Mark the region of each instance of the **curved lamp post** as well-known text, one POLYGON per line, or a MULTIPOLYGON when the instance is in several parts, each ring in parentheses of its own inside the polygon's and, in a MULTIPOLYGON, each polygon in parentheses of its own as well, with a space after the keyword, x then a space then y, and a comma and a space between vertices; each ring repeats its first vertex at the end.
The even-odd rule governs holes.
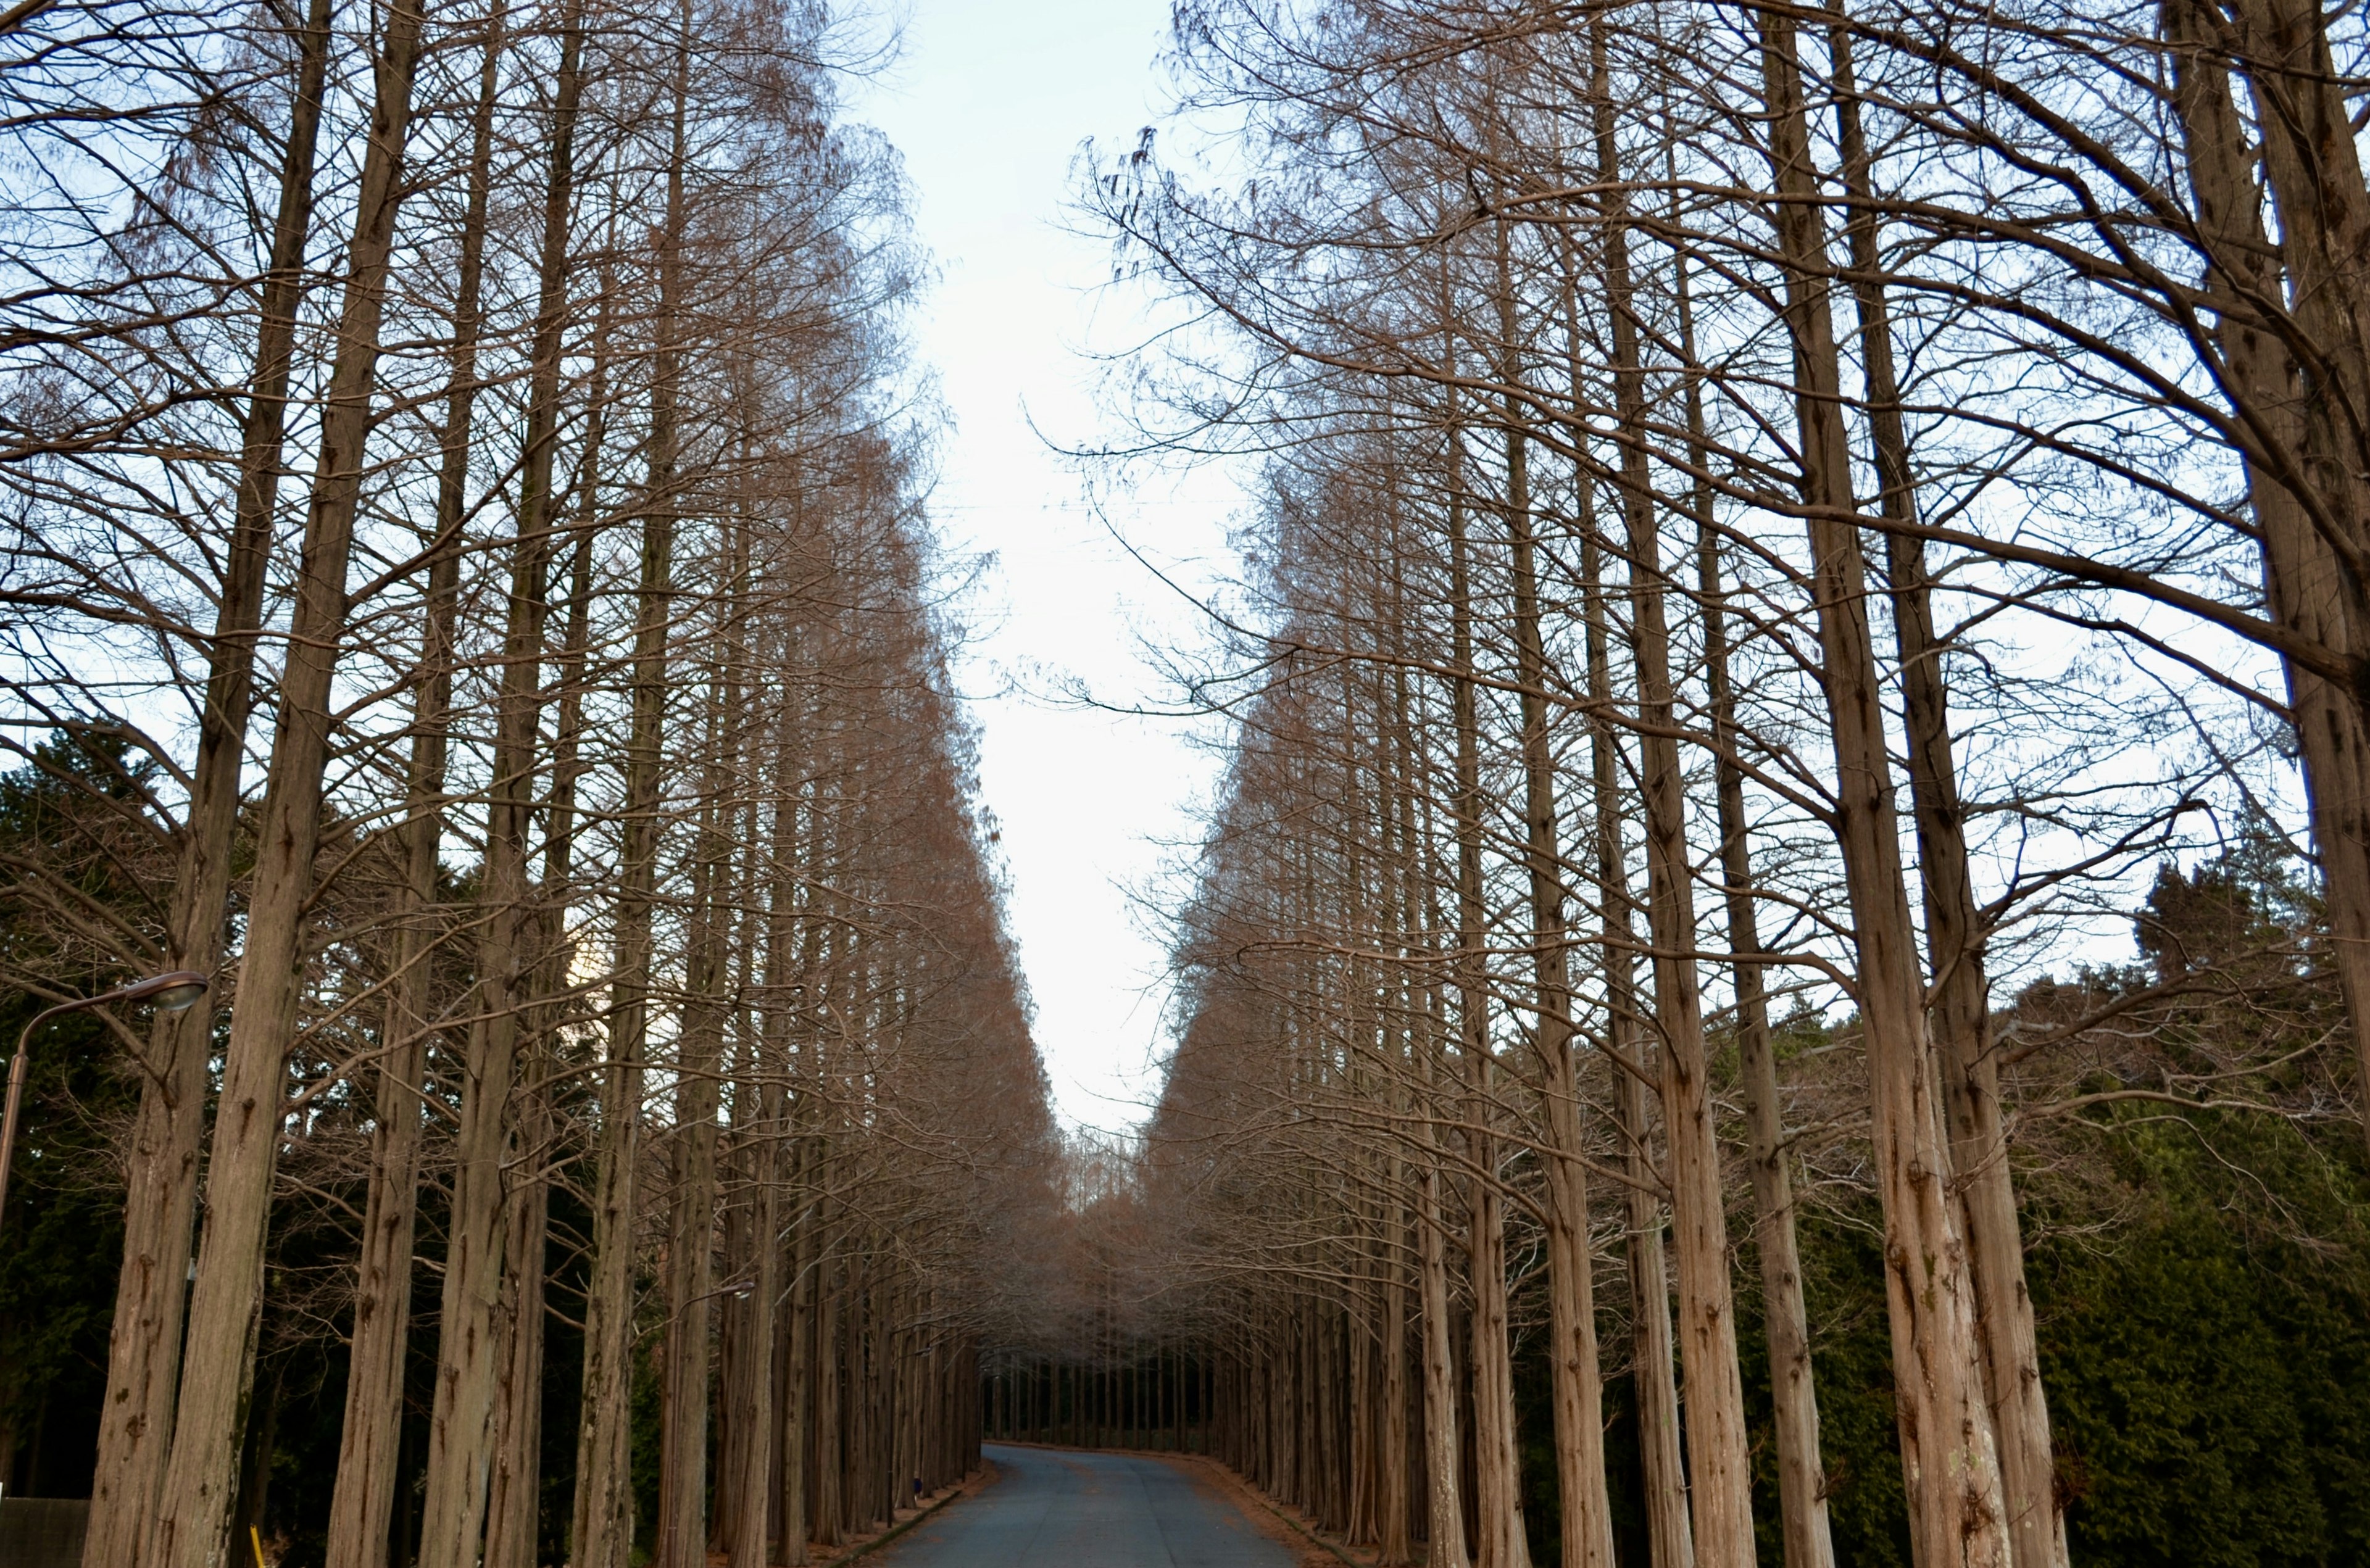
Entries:
POLYGON ((43 1023, 68 1013, 87 1010, 117 1002, 153 1002, 161 1012, 182 1012, 194 1004, 207 992, 210 983, 205 976, 186 969, 159 974, 96 996, 63 1002, 36 1014, 21 1032, 8 1074, 5 1112, 0 1114, 0 1218, 5 1218, 5 1207, 28 1066, 27 1047, 32 1035, 43 1023))

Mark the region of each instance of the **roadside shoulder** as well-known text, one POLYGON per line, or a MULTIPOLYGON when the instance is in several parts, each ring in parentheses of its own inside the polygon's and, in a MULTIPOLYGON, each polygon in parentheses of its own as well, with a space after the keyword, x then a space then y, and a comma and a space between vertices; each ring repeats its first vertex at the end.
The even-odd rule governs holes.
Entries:
POLYGON ((1360 1554, 1318 1534, 1226 1466, 1205 1455, 1149 1452, 1138 1456, 1155 1459, 1187 1471, 1201 1484, 1225 1496, 1262 1531, 1294 1553, 1303 1568, 1338 1568, 1340 1563, 1352 1568, 1373 1568, 1373 1554, 1360 1554))
POLYGON ((985 1490, 1000 1478, 1000 1471, 992 1460, 983 1459, 980 1468, 957 1483, 926 1497, 918 1508, 899 1511, 895 1522, 879 1532, 835 1549, 812 1549, 810 1562, 834 1568, 867 1556, 897 1539, 947 1506, 985 1490))

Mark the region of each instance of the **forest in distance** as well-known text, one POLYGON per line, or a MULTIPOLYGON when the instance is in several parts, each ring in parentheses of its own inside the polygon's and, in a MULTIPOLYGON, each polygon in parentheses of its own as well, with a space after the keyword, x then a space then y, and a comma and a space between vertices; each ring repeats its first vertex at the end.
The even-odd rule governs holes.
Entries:
POLYGON ((2137 1568, 2370 1563, 2370 18, 2289 0, 1177 0, 1157 74, 1168 109, 1131 146, 1080 151, 1066 223, 1100 242, 1143 338, 1104 362, 1096 486, 1222 464, 1246 496, 1201 637, 1156 652, 1153 705, 1214 748, 1222 781, 1164 901, 1170 1049, 1146 1120, 1116 1134, 1065 1127, 1053 1107, 962 685, 964 569, 931 521, 944 430, 915 328, 932 271, 896 149, 846 108, 897 17, 806 0, 24 0, 0 13, 0 995, 23 1087, 0 1194, 0 1517, 73 1517, 83 1568, 788 1568, 838 1558, 1014 1440, 1202 1455, 1375 1568, 2137 1568), (108 993, 185 969, 209 989, 182 1011, 108 993))

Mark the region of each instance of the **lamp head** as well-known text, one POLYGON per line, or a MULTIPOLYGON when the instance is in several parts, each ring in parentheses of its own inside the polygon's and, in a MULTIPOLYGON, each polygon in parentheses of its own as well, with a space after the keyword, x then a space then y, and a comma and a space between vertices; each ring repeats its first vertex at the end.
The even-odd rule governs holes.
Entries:
POLYGON ((190 970, 178 970, 164 973, 144 979, 126 989, 122 994, 125 1001, 145 1001, 164 1012, 182 1012, 194 1005, 210 990, 210 981, 205 976, 190 970))

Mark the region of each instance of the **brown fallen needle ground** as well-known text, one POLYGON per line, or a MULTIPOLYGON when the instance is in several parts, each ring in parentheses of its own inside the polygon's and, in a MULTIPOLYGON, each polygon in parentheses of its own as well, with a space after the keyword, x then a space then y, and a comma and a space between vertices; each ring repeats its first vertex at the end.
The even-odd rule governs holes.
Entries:
MULTIPOLYGON (((927 1494, 919 1506, 897 1509, 890 1525, 836 1547, 812 1548, 810 1562, 815 1564, 841 1563, 863 1556, 938 1508, 959 1499, 983 1492, 1000 1479, 1000 1472, 993 1461, 983 1459, 979 1468, 959 1482, 927 1494)), ((710 1568, 727 1568, 730 1559, 722 1554, 710 1554, 710 1568)))
POLYGON ((1316 1528, 1268 1497, 1229 1468, 1204 1455, 1153 1453, 1145 1455, 1185 1469, 1200 1485, 1227 1499, 1266 1534, 1293 1552, 1300 1568, 1340 1568, 1344 1562, 1357 1568, 1371 1568, 1376 1560, 1374 1551, 1348 1547, 1318 1533, 1316 1528))

